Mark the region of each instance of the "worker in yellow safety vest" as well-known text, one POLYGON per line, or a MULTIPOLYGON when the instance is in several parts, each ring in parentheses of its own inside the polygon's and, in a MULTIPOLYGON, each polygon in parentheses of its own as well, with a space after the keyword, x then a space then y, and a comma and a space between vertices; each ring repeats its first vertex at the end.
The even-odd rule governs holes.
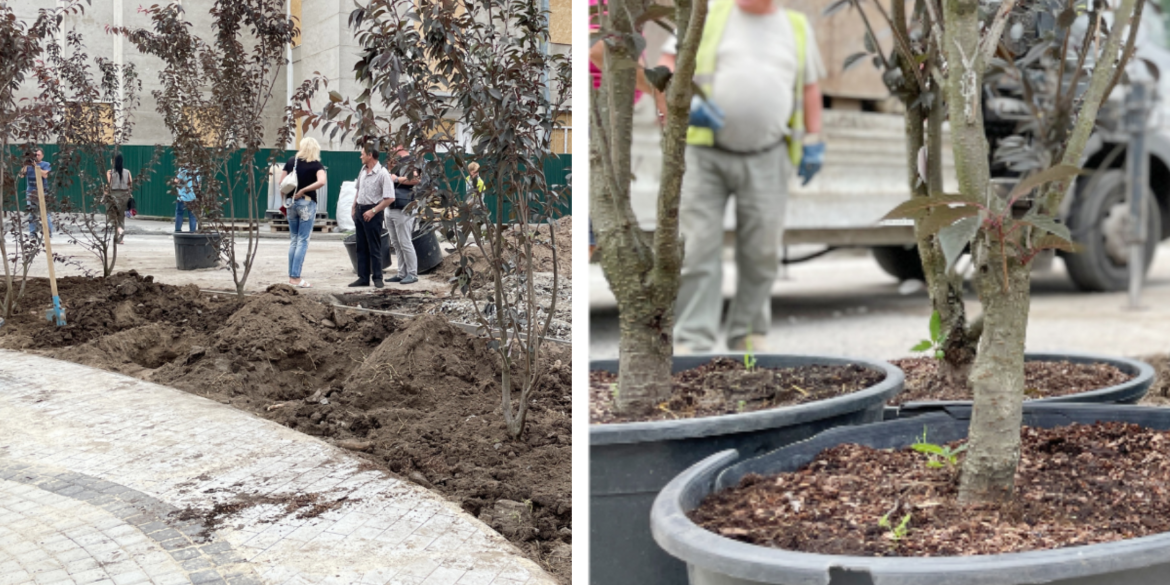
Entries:
MULTIPOLYGON (((714 351, 722 314, 722 249, 724 212, 729 196, 736 197, 736 291, 728 315, 727 345, 732 350, 766 351, 766 335, 771 325, 770 294, 777 271, 789 178, 794 168, 806 185, 823 165, 824 145, 820 140, 822 96, 817 82, 826 75, 812 31, 804 14, 779 8, 772 0, 712 0, 698 50, 695 80, 702 92, 693 99, 680 207, 680 229, 684 244, 682 279, 676 308, 675 349, 678 353, 714 351)), ((675 57, 674 41, 667 42, 661 63, 673 69, 675 57)))

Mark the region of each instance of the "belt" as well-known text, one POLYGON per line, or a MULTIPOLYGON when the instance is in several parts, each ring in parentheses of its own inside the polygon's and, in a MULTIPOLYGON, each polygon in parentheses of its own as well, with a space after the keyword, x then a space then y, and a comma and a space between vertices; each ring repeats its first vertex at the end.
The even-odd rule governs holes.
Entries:
POLYGON ((788 137, 782 137, 779 141, 759 149, 748 151, 743 151, 731 149, 717 145, 713 145, 709 147, 722 152, 733 154, 747 156, 762 154, 773 150, 779 146, 786 143, 788 137))
POLYGON ((378 204, 364 204, 358 203, 357 206, 359 208, 369 209, 374 207, 378 204))

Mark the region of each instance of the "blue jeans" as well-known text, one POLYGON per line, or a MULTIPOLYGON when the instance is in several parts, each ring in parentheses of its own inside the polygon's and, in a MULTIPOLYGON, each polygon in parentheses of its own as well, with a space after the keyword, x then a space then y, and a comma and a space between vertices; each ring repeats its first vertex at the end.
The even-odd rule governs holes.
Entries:
POLYGON ((185 202, 181 200, 176 200, 175 223, 175 232, 182 232, 183 216, 185 213, 188 217, 189 231, 193 233, 197 230, 196 222, 196 218, 192 212, 186 208, 185 202))
MULTIPOLYGON (((30 235, 34 235, 39 232, 40 228, 39 206, 38 197, 35 192, 26 193, 26 205, 28 229, 30 235)), ((51 211, 48 215, 48 224, 50 233, 55 232, 51 218, 51 211)))
POLYGON ((301 272, 313 227, 318 204, 307 196, 295 201, 292 208, 287 209, 290 232, 289 265, 289 279, 301 279, 301 272), (300 212, 307 209, 308 220, 300 220, 300 212))

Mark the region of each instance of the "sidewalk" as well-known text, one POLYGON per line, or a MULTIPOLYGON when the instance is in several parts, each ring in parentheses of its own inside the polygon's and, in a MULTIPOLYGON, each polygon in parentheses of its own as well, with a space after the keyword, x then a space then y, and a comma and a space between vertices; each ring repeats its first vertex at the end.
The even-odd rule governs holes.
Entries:
POLYGON ((29 583, 170 584, 237 584, 552 585, 554 581, 495 532, 434 493, 375 469, 347 452, 287 428, 197 396, 99 370, 22 353, 0 350, 0 495, 0 585, 29 583))

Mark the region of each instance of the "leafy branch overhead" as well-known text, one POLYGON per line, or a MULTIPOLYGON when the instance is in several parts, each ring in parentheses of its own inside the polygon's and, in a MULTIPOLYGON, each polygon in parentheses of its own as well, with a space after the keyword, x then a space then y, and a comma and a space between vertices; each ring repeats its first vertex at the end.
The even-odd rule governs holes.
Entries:
POLYGON ((972 201, 958 194, 945 194, 941 196, 910 199, 897 206, 884 216, 883 220, 906 219, 915 220, 921 233, 938 236, 946 259, 947 270, 951 270, 959 256, 968 245, 973 242, 980 228, 992 233, 1001 246, 1013 245, 1021 249, 1025 263, 1041 250, 1051 248, 1069 250, 1076 249, 1069 229, 1054 215, 1042 214, 1037 205, 1029 205, 1026 213, 1017 219, 1013 211, 1028 193, 1050 182, 1062 180, 1076 175, 1081 171, 1072 165, 1059 165, 1036 173, 1017 183, 1006 197, 1001 197, 989 186, 986 204, 972 201), (1036 238, 1027 238, 1022 247, 1009 237, 1022 228, 1033 228, 1036 238))

